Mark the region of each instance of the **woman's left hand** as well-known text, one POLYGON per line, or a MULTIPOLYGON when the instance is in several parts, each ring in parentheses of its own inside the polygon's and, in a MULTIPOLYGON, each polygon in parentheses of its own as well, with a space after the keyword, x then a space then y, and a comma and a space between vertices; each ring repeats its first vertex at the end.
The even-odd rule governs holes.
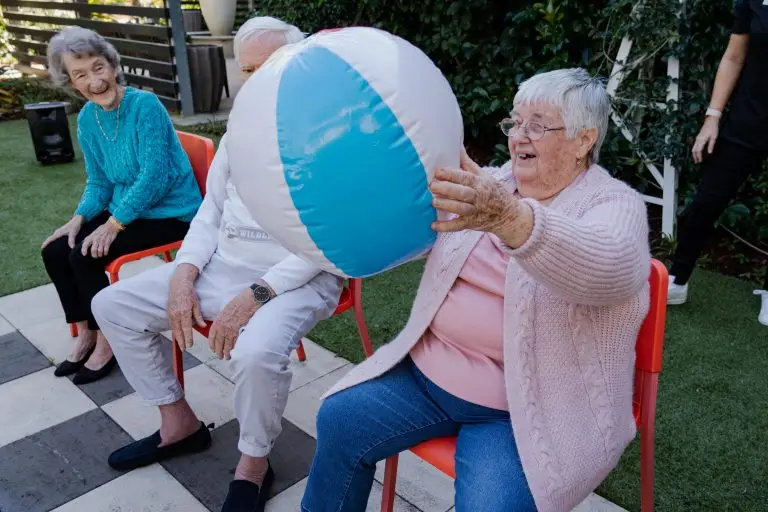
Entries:
POLYGON ((467 155, 466 151, 462 148, 460 163, 462 169, 438 169, 429 188, 434 196, 433 204, 435 208, 458 215, 455 219, 438 221, 433 224, 433 230, 440 232, 449 232, 465 230, 473 230, 493 233, 498 235, 503 226, 516 217, 520 208, 520 203, 516 197, 505 188, 504 184, 486 173, 467 155))
POLYGON ((107 255, 110 247, 116 238, 119 232, 118 227, 111 222, 107 221, 85 238, 82 243, 82 247, 81 251, 83 256, 87 256, 90 248, 92 258, 100 258, 107 255))

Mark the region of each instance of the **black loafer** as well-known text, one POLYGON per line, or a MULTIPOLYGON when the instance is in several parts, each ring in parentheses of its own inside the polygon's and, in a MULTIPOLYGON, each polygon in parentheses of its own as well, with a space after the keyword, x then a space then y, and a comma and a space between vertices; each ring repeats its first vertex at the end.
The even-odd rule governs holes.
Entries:
POLYGON ((114 469, 121 471, 126 471, 149 465, 163 460, 182 455, 196 453, 206 450, 211 444, 211 435, 204 423, 200 422, 200 428, 193 434, 175 443, 160 447, 161 439, 159 431, 145 438, 138 440, 115 451, 108 457, 108 464, 114 469))
POLYGON ((77 385, 82 385, 99 380, 108 375, 117 364, 117 361, 114 354, 109 361, 104 366, 98 370, 93 370, 83 367, 77 372, 72 380, 73 383, 77 385))
POLYGON ((274 474, 270 464, 261 486, 246 480, 233 480, 230 484, 228 494, 220 512, 263 512, 265 508, 271 486, 274 480, 274 474))
POLYGON ((92 346, 81 360, 75 362, 67 360, 64 361, 57 366, 54 372, 54 376, 61 377, 77 373, 85 364, 95 349, 96 343, 92 346))

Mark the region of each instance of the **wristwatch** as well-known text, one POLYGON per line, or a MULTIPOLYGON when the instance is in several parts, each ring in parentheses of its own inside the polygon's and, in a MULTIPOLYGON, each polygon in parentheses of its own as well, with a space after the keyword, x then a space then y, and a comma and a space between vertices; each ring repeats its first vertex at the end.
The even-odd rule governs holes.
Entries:
POLYGON ((269 288, 264 286, 257 283, 255 283, 250 286, 254 299, 258 304, 263 305, 270 301, 272 298, 271 292, 269 288))

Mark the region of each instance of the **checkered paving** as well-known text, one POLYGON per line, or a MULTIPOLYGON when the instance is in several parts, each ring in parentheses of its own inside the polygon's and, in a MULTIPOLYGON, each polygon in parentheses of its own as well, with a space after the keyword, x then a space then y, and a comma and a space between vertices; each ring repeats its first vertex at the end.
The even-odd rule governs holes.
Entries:
MULTIPOLYGON (((204 423, 214 423, 212 448, 203 453, 179 458, 126 473, 114 471, 105 463, 111 451, 157 430, 160 419, 156 409, 143 404, 118 369, 103 380, 76 387, 70 379, 53 377, 54 365, 64 359, 73 345, 54 288, 49 285, 0 298, 0 512, 92 512, 219 511, 239 457, 237 449, 238 427, 233 408, 231 372, 228 362, 217 359, 202 337, 197 337, 195 347, 184 355, 187 398, 204 423)), ((350 370, 351 364, 307 340, 307 362, 299 363, 293 355, 294 376, 281 434, 270 457, 277 477, 267 509, 271 512, 297 512, 315 447, 315 418, 322 394, 350 370)), ((396 510, 400 512, 449 512, 453 510, 453 481, 408 452, 401 457, 396 510)), ((611 512, 623 510, 594 495, 578 508, 578 512, 611 512)), ((383 468, 381 463, 367 511, 379 511, 383 468)), ((158 263, 151 261, 132 266, 126 276, 158 263)))
MULTIPOLYGON (((119 369, 102 381, 76 387, 69 379, 53 377, 53 362, 21 333, 15 330, 0 337, 0 415, 4 425, 0 432, 0 510, 9 512, 61 510, 115 510, 113 500, 136 507, 135 499, 144 499, 156 510, 219 510, 239 457, 237 449, 238 427, 231 404, 232 382, 188 353, 185 359, 185 372, 190 401, 206 423, 214 423, 212 448, 203 453, 171 460, 151 469, 122 474, 109 468, 105 461, 112 451, 157 429, 159 419, 155 410, 143 405, 128 384, 119 369), (118 480, 134 490, 118 498, 100 488, 107 484, 114 486, 118 480), (74 508, 72 501, 97 504, 96 508, 74 508), (101 495, 110 500, 108 505, 100 499, 101 495)), ((282 433, 271 456, 276 475, 273 491, 276 495, 305 478, 310 466, 315 443, 314 438, 285 419, 282 433)))

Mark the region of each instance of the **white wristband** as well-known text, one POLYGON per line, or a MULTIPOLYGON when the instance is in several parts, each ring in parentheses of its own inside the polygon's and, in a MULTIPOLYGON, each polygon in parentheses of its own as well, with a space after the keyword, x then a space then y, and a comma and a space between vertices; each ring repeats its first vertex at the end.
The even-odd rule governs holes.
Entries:
POLYGON ((722 116, 722 112, 719 110, 712 107, 709 107, 706 111, 705 115, 706 117, 710 116, 714 117, 719 118, 722 116))

